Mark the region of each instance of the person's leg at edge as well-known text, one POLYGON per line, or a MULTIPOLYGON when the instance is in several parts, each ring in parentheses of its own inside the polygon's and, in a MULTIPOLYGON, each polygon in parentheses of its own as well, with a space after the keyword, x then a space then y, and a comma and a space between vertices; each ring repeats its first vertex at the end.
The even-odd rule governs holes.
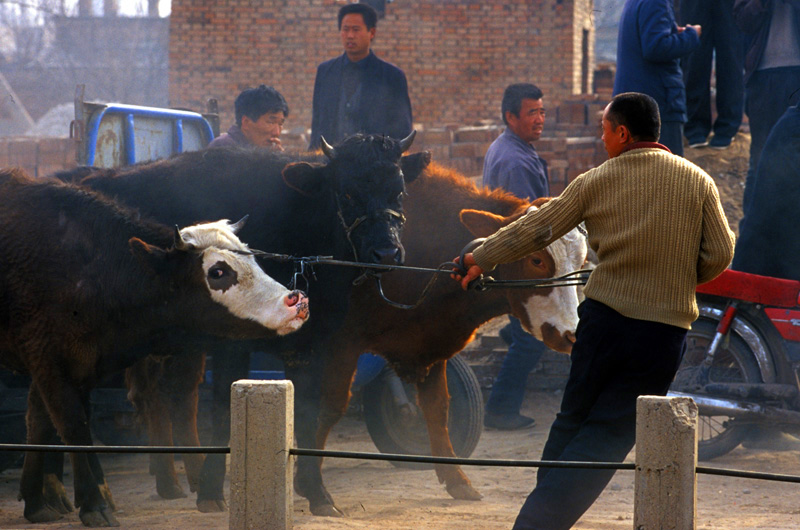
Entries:
POLYGON ((682 60, 681 65, 683 69, 686 94, 687 122, 684 127, 684 134, 690 145, 702 144, 706 142, 711 129, 712 122, 710 81, 714 48, 714 27, 710 20, 711 10, 710 2, 703 0, 695 0, 691 2, 682 1, 680 12, 682 24, 700 24, 703 29, 700 40, 700 47, 682 60))
MULTIPOLYGON (((520 409, 524 398, 528 375, 535 368, 546 349, 545 345, 523 329, 518 319, 511 317, 509 327, 511 342, 506 356, 494 382, 486 407, 487 419, 487 426, 503 428, 503 421, 520 421, 520 409)), ((510 423, 504 428, 515 428, 510 423)), ((529 421, 528 426, 534 423, 529 421)))

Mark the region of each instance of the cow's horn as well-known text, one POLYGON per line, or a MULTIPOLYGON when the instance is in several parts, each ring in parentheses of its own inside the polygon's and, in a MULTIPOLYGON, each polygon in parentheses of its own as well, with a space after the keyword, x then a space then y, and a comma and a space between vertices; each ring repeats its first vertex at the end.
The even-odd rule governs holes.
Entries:
POLYGON ((175 225, 174 234, 174 248, 177 250, 188 250, 189 246, 183 239, 179 229, 177 225, 175 225))
POLYGON ((335 149, 327 142, 323 136, 320 137, 321 143, 321 148, 323 152, 329 159, 333 159, 335 156, 335 149))
POLYGON ((408 150, 412 144, 416 134, 416 130, 412 130, 412 132, 405 138, 400 141, 401 152, 404 152, 408 150))
POLYGON ((235 223, 229 223, 229 227, 234 234, 238 233, 244 226, 249 217, 249 214, 243 217, 238 221, 235 223))

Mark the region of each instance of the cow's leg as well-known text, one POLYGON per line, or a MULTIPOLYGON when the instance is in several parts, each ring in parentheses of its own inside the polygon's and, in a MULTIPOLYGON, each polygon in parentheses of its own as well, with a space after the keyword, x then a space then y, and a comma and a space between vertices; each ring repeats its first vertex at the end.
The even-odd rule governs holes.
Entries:
MULTIPOLYGON (((64 453, 58 452, 49 452, 43 454, 44 464, 44 478, 43 493, 47 504, 62 514, 73 512, 74 508, 66 492, 63 481, 64 453)), ((60 441, 53 427, 50 440, 46 442, 49 445, 59 445, 60 441)))
MULTIPOLYGON (((24 515, 27 520, 33 523, 51 522, 62 518, 61 512, 47 504, 43 492, 43 465, 45 453, 37 452, 26 452, 23 467, 20 486, 20 498, 25 502, 24 515)), ((26 419, 28 444, 46 444, 52 442, 55 434, 55 429, 49 417, 45 406, 35 384, 31 384, 28 396, 26 419)))
MULTIPOLYGON (((163 389, 173 383, 164 370, 164 359, 148 356, 126 370, 125 380, 128 391, 128 398, 133 404, 145 425, 150 446, 169 446, 173 445, 172 426, 163 389)), ((174 499, 187 497, 178 483, 177 475, 174 468, 174 459, 172 454, 151 454, 149 472, 156 477, 156 488, 159 496, 166 499, 174 499)))
MULTIPOLYGON (((200 446, 197 424, 197 420, 199 393, 199 386, 203 379, 205 367, 205 354, 199 352, 177 356, 173 356, 167 366, 163 388, 168 389, 168 403, 170 416, 172 420, 174 442, 180 446, 200 446), (172 376, 169 380, 165 378, 172 376)), ((182 454, 188 484, 192 492, 198 491, 201 471, 206 457, 201 454, 182 454)))
MULTIPOLYGON (((417 383, 418 400, 426 421, 431 445, 431 454, 435 456, 454 457, 455 455, 450 439, 448 429, 449 396, 447 388, 446 373, 446 361, 441 361, 434 364, 425 379, 417 383)), ((435 470, 440 482, 445 483, 448 493, 454 498, 464 500, 478 500, 482 498, 481 494, 473 488, 469 480, 459 466, 453 465, 435 464, 435 470)))
MULTIPOLYGON (((249 367, 249 351, 236 351, 232 348, 226 351, 218 346, 212 357, 213 379, 213 424, 212 445, 223 446, 229 444, 230 432, 230 390, 233 382, 247 376, 249 367)), ((200 483, 198 489, 197 507, 200 512, 213 512, 224 511, 227 507, 224 498, 223 490, 226 467, 226 454, 211 454, 206 457, 200 476, 200 483)))
MULTIPOLYGON (((40 388, 48 388, 48 393, 41 392, 40 395, 61 438, 68 445, 93 445, 86 407, 88 400, 88 390, 85 396, 65 381, 69 379, 55 368, 48 372, 34 377, 36 385, 40 388)), ((99 459, 92 461, 86 453, 70 453, 74 476, 75 504, 80 506, 79 515, 84 525, 93 527, 106 526, 119 526, 106 499, 103 495, 98 484, 98 479, 92 471, 92 467, 100 471, 99 459)), ((101 473, 100 481, 104 480, 101 473)))
MULTIPOLYGON (((109 486, 107 482, 98 457, 97 453, 90 453, 86 455, 93 476, 100 492, 110 511, 116 511, 116 505, 109 486)), ((91 425, 91 416, 92 412, 89 391, 82 394, 82 400, 85 413, 87 420, 87 425, 91 425)))
MULTIPOLYGON (((323 363, 313 354, 310 359, 293 359, 286 362, 286 375, 295 385, 295 435, 298 447, 305 448, 317 448, 317 428, 320 417, 320 390, 322 383, 323 363)), ((294 485, 297 493, 308 499, 311 513, 320 516, 343 517, 344 513, 336 507, 331 496, 323 485, 321 470, 322 458, 298 456, 294 485)))

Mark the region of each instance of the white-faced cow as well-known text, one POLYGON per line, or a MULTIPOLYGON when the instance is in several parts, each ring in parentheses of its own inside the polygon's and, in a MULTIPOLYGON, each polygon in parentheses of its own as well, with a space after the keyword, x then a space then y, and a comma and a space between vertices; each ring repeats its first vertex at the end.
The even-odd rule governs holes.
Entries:
MULTIPOLYGON (((404 251, 399 239, 404 220, 402 202, 406 187, 431 160, 428 152, 401 156, 410 146, 413 136, 400 141, 388 137, 356 135, 333 147, 324 145, 324 156, 290 155, 262 149, 214 149, 182 154, 167 160, 135 166, 118 171, 100 171, 82 178, 81 185, 101 192, 161 222, 182 225, 208 219, 250 217, 240 235, 254 247, 268 252, 299 256, 330 256, 342 260, 389 264, 402 263, 404 251)), ((253 348, 279 352, 286 358, 287 374, 296 384, 295 417, 316 417, 318 413, 322 368, 321 356, 326 353, 326 342, 339 329, 346 313, 354 281, 366 272, 360 268, 319 265, 299 280, 314 303, 314 316, 301 331, 267 345, 217 344, 211 347, 215 406, 213 445, 226 445, 229 435, 229 411, 230 383, 248 375, 248 354, 253 348)), ((224 509, 222 487, 225 471, 224 455, 209 455, 192 486, 198 485, 198 507, 202 512, 224 509)), ((292 263, 261 260, 260 265, 278 281, 289 283, 296 271, 292 263)), ((315 426, 301 424, 296 437, 305 447, 313 444, 315 426)), ((136 375, 147 370, 129 373, 133 394, 149 384, 136 375)))
MULTIPOLYGON (((95 193, 53 180, 32 180, 19 170, 2 170, 0 174, 0 365, 31 376, 27 415, 28 443, 48 443, 56 432, 67 445, 92 445, 87 414, 89 391, 100 380, 127 367, 147 354, 150 341, 179 332, 209 333, 228 338, 262 338, 296 331, 309 316, 305 294, 288 290, 262 272, 246 246, 238 240, 227 221, 187 228, 182 235, 167 226, 138 220, 138 215, 95 193)), ((76 498, 81 520, 88 526, 118 525, 99 488, 99 462, 80 453, 72 455, 76 498)), ((42 453, 28 452, 25 458, 20 490, 25 503, 24 516, 31 522, 46 522, 62 517, 43 498, 42 453)))
MULTIPOLYGON (((510 289, 465 292, 450 278, 440 278, 418 307, 409 311, 392 307, 381 299, 372 281, 355 288, 344 326, 328 342, 319 416, 296 416, 296 429, 313 431, 312 443, 297 438, 299 447, 323 448, 330 430, 346 410, 351 383, 359 354, 368 351, 383 355, 402 377, 417 384, 418 396, 427 423, 433 456, 454 456, 447 429, 449 399, 445 380, 446 360, 462 350, 482 323, 507 312, 519 318, 527 329, 557 351, 570 352, 577 322, 578 297, 575 287, 510 289)), ((405 206, 407 217, 404 239, 408 265, 431 267, 451 260, 470 239, 486 236, 523 215, 530 204, 504 192, 480 190, 457 173, 433 164, 409 185, 405 206)), ((167 408, 172 415, 176 433, 195 431, 197 385, 202 377, 202 366, 193 369, 181 364, 180 369, 165 368, 162 380, 150 379, 150 388, 141 387, 138 397, 151 435, 164 443, 163 433, 169 432, 167 408), (155 387, 179 388, 191 398, 178 402, 176 396, 159 394, 155 387)), ((587 250, 585 238, 576 230, 544 249, 514 263, 499 266, 491 275, 498 279, 526 279, 558 276, 582 268, 587 250)), ((319 458, 299 457, 295 485, 298 492, 309 499, 313 514, 334 516, 342 514, 323 485, 319 458)), ((390 299, 409 304, 415 302, 429 280, 425 274, 395 270, 382 276, 382 286, 390 299)), ((458 466, 437 466, 436 473, 454 498, 473 500, 481 497, 458 466)), ((174 491, 177 483, 170 459, 160 459, 154 467, 159 492, 174 491)), ((191 484, 197 480, 195 472, 187 464, 187 477, 191 484)), ((292 378, 303 380, 302 367, 292 378)))

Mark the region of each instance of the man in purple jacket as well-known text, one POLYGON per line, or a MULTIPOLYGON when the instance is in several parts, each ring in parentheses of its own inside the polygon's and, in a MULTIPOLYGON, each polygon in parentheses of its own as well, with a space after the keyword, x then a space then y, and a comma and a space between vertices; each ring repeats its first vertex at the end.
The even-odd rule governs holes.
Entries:
MULTIPOLYGON (((538 197, 550 196, 547 165, 530 142, 540 139, 545 119, 545 111, 542 100, 543 94, 539 88, 529 83, 511 84, 506 88, 501 105, 501 113, 507 128, 491 145, 487 151, 484 164, 483 185, 491 189, 501 188, 520 198, 532 201, 538 197)), ((501 430, 515 430, 533 427, 535 420, 520 413, 529 373, 535 368, 547 347, 523 329, 518 319, 510 316, 510 322, 499 334, 509 344, 508 352, 494 382, 486 407, 484 422, 486 427, 501 430)))
POLYGON ((253 146, 268 147, 283 151, 280 136, 284 122, 289 112, 288 106, 283 96, 271 86, 262 85, 256 88, 250 88, 241 92, 235 101, 235 115, 236 123, 227 131, 209 143, 208 147, 253 146))

